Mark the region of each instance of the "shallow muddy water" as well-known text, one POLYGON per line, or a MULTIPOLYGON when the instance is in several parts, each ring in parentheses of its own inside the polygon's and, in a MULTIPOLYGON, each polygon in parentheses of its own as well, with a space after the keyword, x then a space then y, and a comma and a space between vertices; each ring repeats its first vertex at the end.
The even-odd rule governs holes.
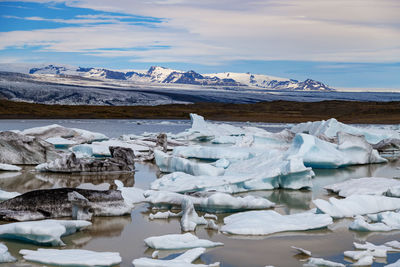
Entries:
MULTIPOLYGON (((224 243, 225 246, 209 249, 196 263, 212 263, 218 261, 224 266, 263 266, 267 265, 282 266, 301 266, 303 257, 299 256, 290 246, 296 246, 312 251, 313 256, 350 264, 343 256, 343 251, 354 249, 352 243, 367 241, 378 244, 393 240, 400 240, 400 231, 394 231, 386 233, 373 232, 368 234, 361 234, 347 229, 352 220, 347 219, 335 220, 333 224, 326 229, 297 232, 289 232, 257 237, 248 237, 227 235, 198 226, 195 233, 200 238, 204 238, 224 243)), ((143 241, 146 237, 174 233, 181 233, 179 220, 175 218, 170 219, 149 220, 150 211, 148 204, 138 204, 129 216, 113 217, 95 217, 92 226, 86 230, 63 238, 67 248, 78 248, 99 251, 108 251, 119 252, 123 260, 120 266, 132 266, 132 260, 141 257, 151 257, 153 250, 146 247, 143 241)), ((7 172, 0 172, 0 190, 24 192, 41 188, 74 187, 84 184, 86 188, 94 188, 99 185, 107 183, 113 187, 113 180, 118 179, 123 181, 126 186, 133 186, 146 189, 153 180, 157 179, 158 169, 153 163, 136 163, 136 172, 132 174, 111 174, 79 175, 38 173, 33 171, 33 166, 25 166, 22 171, 17 173, 7 172)), ((350 167, 333 170, 313 169, 316 175, 313 181, 313 187, 312 191, 300 190, 277 190, 252 192, 247 194, 262 196, 267 198, 277 204, 276 211, 282 214, 291 214, 305 211, 314 208, 312 200, 318 198, 327 198, 331 196, 322 188, 326 185, 350 179, 369 176, 388 177, 400 177, 400 159, 389 163, 350 167)), ((7 245, 12 255, 18 258, 19 262, 15 264, 6 264, 3 266, 12 266, 35 265, 29 262, 24 262, 18 252, 22 249, 36 249, 40 246, 2 239, 1 241, 7 245)), ((179 132, 191 125, 184 123, 176 122, 177 128, 170 124, 164 123, 169 129, 163 128, 157 124, 156 130, 149 126, 149 131, 168 131, 179 132)), ((159 257, 168 259, 179 255, 183 251, 160 251, 159 257)), ((400 258, 400 253, 388 253, 387 263, 391 263, 400 258)), ((95 129, 83 123, 81 128, 104 133, 112 136, 107 130, 95 129)), ((133 133, 138 134, 142 132, 128 131, 132 125, 121 124, 125 134, 133 133)), ((218 224, 222 225, 223 218, 229 214, 218 214, 218 224)), ((385 259, 381 259, 372 266, 381 266, 385 265, 385 259)), ((27 126, 19 129, 36 126, 31 120, 27 126)), ((7 129, 18 129, 16 124, 11 124, 7 129)), ((3 122, 0 131, 5 128, 3 122)), ((139 127, 144 124, 135 124, 139 127)), ((71 127, 80 127, 75 124, 71 127)))

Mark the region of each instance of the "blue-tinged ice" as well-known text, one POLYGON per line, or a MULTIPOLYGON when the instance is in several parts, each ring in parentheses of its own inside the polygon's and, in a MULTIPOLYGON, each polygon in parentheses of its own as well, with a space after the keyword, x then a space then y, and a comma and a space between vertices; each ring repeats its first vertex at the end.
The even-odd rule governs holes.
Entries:
POLYGON ((8 263, 17 261, 17 259, 10 254, 8 250, 8 247, 2 243, 0 243, 0 263, 8 263))

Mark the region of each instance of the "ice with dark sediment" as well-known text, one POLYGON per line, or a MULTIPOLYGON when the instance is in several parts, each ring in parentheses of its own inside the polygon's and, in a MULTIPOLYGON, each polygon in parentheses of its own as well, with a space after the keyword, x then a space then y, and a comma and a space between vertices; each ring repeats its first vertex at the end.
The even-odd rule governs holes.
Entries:
POLYGON ((46 249, 40 248, 36 250, 23 249, 19 252, 25 260, 44 264, 60 266, 112 266, 121 263, 122 259, 118 252, 99 252, 87 250, 77 249, 46 249))
POLYGON ((61 246, 65 244, 63 242, 60 237, 72 234, 91 225, 91 223, 83 220, 43 220, 41 221, 33 221, 19 222, 0 225, 0 237, 9 239, 13 239, 20 240, 26 242, 44 245, 61 246))

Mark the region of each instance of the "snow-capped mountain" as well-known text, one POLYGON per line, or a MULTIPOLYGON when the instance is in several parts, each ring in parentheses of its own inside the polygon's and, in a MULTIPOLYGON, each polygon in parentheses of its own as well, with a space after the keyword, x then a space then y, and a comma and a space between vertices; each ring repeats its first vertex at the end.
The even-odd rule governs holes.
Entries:
MULTIPOLYGON (((28 73, 36 75, 48 74, 53 75, 75 75, 88 78, 130 81, 135 83, 144 84, 182 84, 208 86, 239 87, 258 89, 288 90, 305 91, 328 91, 333 89, 320 82, 310 79, 303 81, 258 74, 244 73, 234 73, 230 72, 207 74, 201 74, 192 70, 188 71, 181 71, 158 66, 152 66, 146 71, 129 70, 125 71, 104 69, 105 68, 84 68, 80 67, 76 68, 64 65, 51 65, 43 66, 44 65, 30 68, 28 73)), ((0 70, 6 70, 0 66, 0 70)))

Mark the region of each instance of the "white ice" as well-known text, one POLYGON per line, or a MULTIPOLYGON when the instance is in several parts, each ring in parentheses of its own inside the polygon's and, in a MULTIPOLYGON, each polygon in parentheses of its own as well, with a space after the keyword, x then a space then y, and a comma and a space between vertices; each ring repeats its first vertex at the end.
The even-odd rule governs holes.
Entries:
POLYGON ((349 225, 349 229, 356 231, 368 232, 369 231, 390 231, 394 229, 392 227, 387 225, 384 223, 368 223, 363 217, 358 215, 353 222, 349 225))
POLYGON ((324 188, 337 194, 342 197, 347 197, 351 195, 381 195, 393 187, 400 186, 400 180, 396 179, 383 178, 377 177, 367 177, 361 178, 347 180, 343 182, 330 185, 324 187, 324 188))
POLYGON ((251 211, 238 213, 225 217, 224 220, 225 225, 221 227, 221 232, 230 234, 249 235, 266 235, 279 232, 290 231, 299 231, 323 228, 333 223, 331 216, 325 214, 301 213, 289 215, 282 215, 274 211, 268 210, 266 211, 251 211))
POLYGON ((51 138, 47 138, 45 141, 52 144, 56 147, 60 146, 67 147, 73 145, 77 144, 76 143, 75 141, 67 139, 60 137, 49 137, 51 138))
POLYGON ((353 243, 353 244, 356 249, 363 250, 377 251, 378 250, 384 250, 387 252, 399 252, 400 250, 396 249, 393 248, 388 246, 382 245, 376 245, 372 243, 368 242, 364 243, 366 244, 362 244, 354 242, 353 243))
POLYGON ((119 180, 114 180, 114 182, 117 186, 117 190, 121 191, 122 197, 123 197, 126 204, 129 205, 135 204, 138 203, 145 201, 144 190, 139 188, 133 187, 125 187, 121 181, 119 180))
POLYGON ((210 160, 226 159, 230 161, 234 161, 245 160, 250 158, 254 156, 248 148, 229 147, 211 146, 205 146, 193 145, 191 146, 185 146, 175 147, 173 151, 173 155, 178 157, 189 158, 194 158, 210 160))
POLYGON ((0 236, 4 238, 16 239, 38 244, 45 244, 49 245, 58 246, 64 245, 61 239, 61 236, 69 235, 74 233, 79 230, 87 227, 91 225, 91 223, 86 221, 80 220, 43 220, 41 221, 31 221, 10 223, 6 224, 0 225, 0 236))
POLYGON ((324 120, 297 124, 291 128, 291 131, 295 133, 308 133, 315 136, 324 135, 328 137, 333 138, 337 135, 338 132, 345 132, 351 134, 360 135, 364 135, 366 140, 371 144, 375 144, 384 139, 391 138, 400 138, 400 134, 398 132, 385 129, 368 128, 364 128, 356 127, 339 122, 333 118, 326 121, 324 120))
POLYGON ((288 158, 289 157, 297 156, 302 158, 305 166, 316 168, 337 168, 352 165, 376 163, 380 163, 387 162, 387 160, 381 157, 377 151, 372 149, 371 145, 353 136, 342 137, 341 140, 338 145, 324 141, 314 136, 307 134, 296 134, 296 135, 291 146, 287 151, 288 158))
POLYGON ((14 262, 18 260, 10 254, 8 250, 8 247, 2 243, 0 243, 0 263, 5 263, 14 262))
POLYGON ((396 240, 391 241, 387 242, 384 244, 384 245, 392 247, 396 249, 400 249, 400 242, 396 240))
POLYGON ((115 265, 121 263, 122 259, 118 252, 100 252, 78 249, 64 249, 60 250, 56 249, 44 249, 40 248, 36 250, 31 250, 23 249, 18 253, 22 254, 24 259, 30 261, 45 264, 55 265, 62 266, 110 266, 115 265))
POLYGON ((312 254, 310 251, 309 251, 299 247, 293 246, 290 247, 294 249, 298 252, 298 253, 303 254, 307 256, 310 256, 311 258, 312 254))
POLYGON ((147 238, 144 241, 146 245, 154 249, 162 250, 179 249, 189 249, 199 247, 209 248, 210 247, 222 246, 224 244, 220 242, 213 242, 209 240, 204 239, 200 239, 196 236, 190 233, 186 233, 184 234, 171 234, 160 236, 155 236, 147 238))
POLYGON ((400 199, 383 196, 369 195, 352 195, 344 199, 339 199, 331 197, 328 201, 321 199, 312 200, 317 207, 319 212, 328 214, 334 218, 352 217, 358 215, 362 215, 398 209, 400 208, 400 199))
POLYGON ((353 264, 351 265, 354 266, 368 266, 372 265, 374 261, 374 257, 371 255, 366 255, 362 257, 353 264))
POLYGON ((144 193, 145 201, 157 206, 165 207, 176 206, 180 206, 182 202, 185 198, 189 198, 194 205, 196 209, 211 212, 229 212, 252 209, 264 209, 274 207, 275 204, 264 198, 252 196, 241 196, 235 197, 229 194, 223 193, 199 193, 193 196, 189 195, 184 195, 177 193, 165 191, 159 191, 149 190, 144 193))
POLYGON ((16 192, 9 192, 1 190, 0 191, 0 201, 2 201, 10 199, 20 195, 20 193, 16 192))
POLYGON ((325 260, 321 258, 309 258, 307 262, 302 266, 307 267, 345 267, 345 265, 343 264, 331 261, 325 260))
POLYGON ((22 169, 22 168, 15 165, 8 164, 2 163, 0 163, 0 171, 21 171, 22 169))
POLYGON ((207 220, 203 217, 198 215, 195 210, 194 207, 193 203, 189 198, 185 198, 182 202, 181 209, 182 207, 182 215, 180 223, 181 225, 181 230, 186 232, 187 231, 194 231, 197 225, 207 225, 207 220))
POLYGON ((352 259, 357 261, 362 258, 366 256, 378 257, 382 258, 386 258, 387 256, 387 250, 383 249, 378 249, 370 250, 366 249, 368 250, 347 251, 344 251, 344 256, 352 259))
POLYGON ((155 162, 162 172, 182 172, 193 175, 204 175, 215 176, 222 175, 226 171, 222 168, 218 168, 206 163, 199 163, 183 158, 169 155, 159 150, 154 151, 155 158, 155 162))
POLYGON ((193 264, 191 263, 201 256, 206 250, 205 248, 195 248, 189 250, 173 259, 169 260, 165 260, 146 258, 141 258, 133 260, 132 264, 136 267, 196 267, 215 266, 219 266, 219 262, 208 265, 200 264, 193 264))

